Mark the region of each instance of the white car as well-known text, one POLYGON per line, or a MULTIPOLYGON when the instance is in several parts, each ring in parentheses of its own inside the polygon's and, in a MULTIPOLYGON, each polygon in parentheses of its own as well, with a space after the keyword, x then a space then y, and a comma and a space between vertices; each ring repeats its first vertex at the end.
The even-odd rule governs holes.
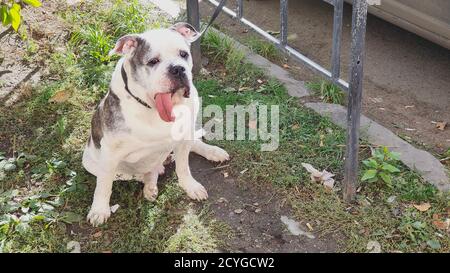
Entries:
MULTIPOLYGON (((369 12, 381 18, 407 30, 434 42, 446 48, 450 49, 450 0, 378 0, 381 5, 373 5, 369 7, 369 12)), ((352 4, 353 0, 344 0, 352 4)), ((377 1, 372 0, 373 3, 377 1)))

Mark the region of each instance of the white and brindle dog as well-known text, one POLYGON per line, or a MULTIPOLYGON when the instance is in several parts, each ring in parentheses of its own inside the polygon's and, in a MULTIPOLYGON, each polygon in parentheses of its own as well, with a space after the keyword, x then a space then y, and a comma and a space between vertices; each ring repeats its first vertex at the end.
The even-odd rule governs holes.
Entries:
MULTIPOLYGON (((197 91, 192 81, 192 59, 190 53, 190 44, 198 38, 199 34, 192 26, 186 23, 178 23, 167 29, 150 30, 142 34, 127 35, 119 39, 111 53, 122 55, 113 73, 109 91, 99 104, 93 116, 91 124, 91 135, 83 153, 83 165, 87 171, 96 176, 97 180, 92 205, 87 217, 92 225, 97 226, 105 222, 110 216, 110 198, 114 180, 127 180, 132 179, 141 180, 144 184, 143 194, 146 199, 154 201, 158 194, 157 183, 158 175, 164 171, 163 163, 173 151, 179 184, 186 192, 189 197, 195 200, 204 200, 208 197, 207 190, 191 176, 188 160, 190 150, 212 161, 225 161, 229 159, 227 152, 220 148, 203 143, 201 139, 188 137, 178 140, 173 137, 172 128, 175 123, 177 106, 187 108, 196 117, 199 110, 199 100, 197 91)), ((195 130, 195 118, 187 119, 188 124, 182 124, 195 130)), ((186 134, 192 132, 186 129, 186 134)))

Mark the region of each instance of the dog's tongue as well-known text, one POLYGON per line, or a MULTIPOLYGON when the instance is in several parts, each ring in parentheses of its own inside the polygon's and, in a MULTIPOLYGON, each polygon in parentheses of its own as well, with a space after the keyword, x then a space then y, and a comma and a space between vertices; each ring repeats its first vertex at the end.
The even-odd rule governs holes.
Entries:
POLYGON ((173 104, 172 103, 171 93, 157 93, 155 97, 155 101, 157 110, 161 119, 167 122, 171 122, 175 120, 175 119, 172 115, 173 104))

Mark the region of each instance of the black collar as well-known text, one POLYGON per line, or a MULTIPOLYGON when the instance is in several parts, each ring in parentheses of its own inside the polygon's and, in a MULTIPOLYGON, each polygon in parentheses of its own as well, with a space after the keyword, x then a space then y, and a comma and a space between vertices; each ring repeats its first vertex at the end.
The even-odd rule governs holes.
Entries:
POLYGON ((150 109, 152 108, 145 102, 139 98, 132 94, 128 87, 128 78, 125 70, 123 65, 122 64, 121 70, 122 78, 124 82, 125 86, 125 90, 138 102, 142 105, 150 109))

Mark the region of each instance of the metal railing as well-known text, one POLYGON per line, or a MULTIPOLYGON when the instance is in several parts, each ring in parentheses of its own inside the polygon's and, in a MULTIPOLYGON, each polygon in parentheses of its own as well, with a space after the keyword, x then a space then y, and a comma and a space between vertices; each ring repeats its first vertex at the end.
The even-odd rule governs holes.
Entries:
MULTIPOLYGON (((226 7, 222 11, 239 21, 279 47, 279 48, 314 70, 323 76, 339 86, 348 93, 347 136, 345 171, 343 186, 343 196, 346 201, 354 200, 356 193, 356 187, 358 176, 358 163, 359 133, 363 75, 366 25, 367 19, 368 0, 353 0, 353 4, 351 38, 351 57, 349 83, 340 78, 341 66, 340 54, 341 48, 343 16, 343 0, 323 0, 334 7, 333 31, 331 65, 331 71, 328 70, 288 45, 288 0, 280 0, 280 39, 273 36, 245 18, 243 0, 237 0, 236 12, 226 7)), ((196 27, 200 26, 199 17, 198 0, 187 0, 187 5, 188 21, 196 27)), ((193 45, 193 51, 198 51, 192 55, 200 56, 199 42, 193 45)), ((200 57, 193 60, 197 67, 193 70, 198 70, 201 63, 200 57)), ((213 6, 218 6, 220 2, 213 0, 208 0, 213 6)))

